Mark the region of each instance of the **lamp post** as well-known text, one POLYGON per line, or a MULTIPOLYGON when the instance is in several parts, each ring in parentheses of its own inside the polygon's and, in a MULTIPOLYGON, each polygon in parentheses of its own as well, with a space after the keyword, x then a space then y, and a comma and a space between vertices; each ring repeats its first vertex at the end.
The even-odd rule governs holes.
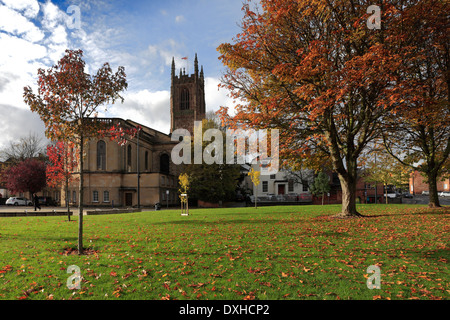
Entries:
POLYGON ((168 210, 169 207, 169 190, 166 190, 166 204, 168 210))
MULTIPOLYGON (((375 180, 375 205, 377 202, 377 196, 378 198, 377 191, 377 183, 375 180)), ((375 166, 377 169, 377 167, 376 152, 375 155, 375 166)))

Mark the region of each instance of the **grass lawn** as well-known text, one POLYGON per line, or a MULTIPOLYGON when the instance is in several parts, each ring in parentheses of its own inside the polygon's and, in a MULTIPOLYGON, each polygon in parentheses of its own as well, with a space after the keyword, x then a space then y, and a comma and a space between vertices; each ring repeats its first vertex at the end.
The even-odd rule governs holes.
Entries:
POLYGON ((67 222, 65 217, 26 217, 0 218, 0 299, 123 299, 127 300, 136 299, 271 299, 446 299, 450 299, 449 249, 450 209, 431 210, 423 206, 403 205, 360 205, 358 210, 369 218, 337 219, 330 216, 340 211, 340 206, 327 205, 323 206, 284 206, 274 207, 190 210, 191 216, 180 216, 180 210, 157 211, 111 215, 86 216, 84 220, 84 243, 93 253, 81 256, 68 252, 67 248, 76 248, 78 221, 67 222), (70 276, 66 268, 76 264, 80 269, 82 277, 81 289, 68 290, 67 281, 70 276), (366 279, 372 275, 367 273, 369 265, 377 265, 381 271, 381 289, 368 289, 366 279))

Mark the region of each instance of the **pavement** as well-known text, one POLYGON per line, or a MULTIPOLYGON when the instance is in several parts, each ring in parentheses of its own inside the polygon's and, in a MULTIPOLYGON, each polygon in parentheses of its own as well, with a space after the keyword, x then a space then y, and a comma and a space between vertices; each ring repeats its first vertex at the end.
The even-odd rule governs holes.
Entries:
MULTIPOLYGON (((25 210, 29 213, 34 213, 34 206, 14 206, 0 205, 0 214, 5 213, 17 212, 24 213, 25 210)), ((47 212, 52 212, 54 211, 62 215, 67 214, 67 208, 63 207, 45 206, 41 206, 41 210, 37 209, 37 211, 42 213, 47 212)), ((85 207, 83 211, 83 215, 87 215, 87 211, 110 211, 110 208, 99 208, 85 207)), ((70 210, 73 216, 79 216, 79 211, 78 207, 71 207, 70 210)), ((150 208, 145 207, 141 209, 144 211, 155 211, 154 207, 150 208)), ((159 210, 166 210, 166 207, 163 207, 159 210)), ((168 209, 174 209, 172 206, 168 209)), ((124 209, 123 207, 118 209, 124 209)))
MULTIPOLYGON (((0 213, 15 212, 23 212, 25 211, 30 212, 34 212, 34 206, 13 206, 1 205, 0 208, 0 213)), ((37 209, 36 212, 52 212, 54 211, 58 213, 67 213, 67 208, 58 207, 46 206, 41 206, 41 210, 37 209)), ((78 215, 78 208, 69 208, 73 215, 78 215)), ((86 215, 86 210, 84 210, 84 215, 86 215)), ((93 209, 89 209, 87 210, 91 210, 93 209)))

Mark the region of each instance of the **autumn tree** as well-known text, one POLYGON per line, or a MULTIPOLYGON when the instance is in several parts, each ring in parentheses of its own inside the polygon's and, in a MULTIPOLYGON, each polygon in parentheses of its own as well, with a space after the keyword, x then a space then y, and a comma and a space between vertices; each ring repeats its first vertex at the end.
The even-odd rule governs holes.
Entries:
POLYGON ((438 0, 422 0, 420 1, 406 1, 405 4, 414 3, 414 5, 398 8, 396 15, 400 17, 394 27, 386 30, 386 40, 398 53, 401 57, 398 72, 399 77, 395 87, 395 94, 391 99, 396 102, 394 111, 397 116, 387 119, 383 137, 386 150, 399 161, 425 176, 429 187, 429 207, 440 207, 437 186, 437 180, 441 177, 449 174, 450 158, 450 102, 449 98, 450 76, 450 43, 449 20, 450 2, 438 0))
POLYGON ((236 106, 234 116, 229 116, 227 108, 221 108, 220 112, 224 122, 232 126, 244 126, 254 128, 280 128, 280 156, 286 160, 307 159, 310 163, 308 168, 318 167, 318 163, 329 162, 339 178, 342 190, 342 210, 339 216, 360 216, 356 209, 356 190, 358 158, 372 140, 380 136, 382 120, 389 115, 393 107, 388 98, 391 94, 397 77, 392 71, 397 68, 399 56, 384 44, 383 30, 388 28, 393 17, 392 5, 384 5, 382 12, 382 30, 372 30, 367 27, 369 1, 320 0, 300 1, 272 0, 260 0, 260 6, 251 7, 252 1, 245 3, 241 31, 235 38, 233 43, 225 43, 219 46, 220 59, 227 68, 222 80, 222 86, 230 90, 230 96, 243 102, 236 106))
POLYGON ((203 119, 201 129, 197 134, 203 137, 198 149, 195 147, 195 138, 190 142, 191 160, 189 164, 183 164, 182 171, 189 176, 189 197, 208 202, 216 203, 233 199, 235 195, 240 173, 240 169, 239 165, 226 163, 226 153, 223 149, 223 144, 219 144, 219 140, 226 141, 225 132, 212 120, 203 119), (202 159, 201 163, 196 163, 195 158, 195 151, 202 155, 202 159), (208 140, 206 133, 211 128, 215 134, 208 140), (206 156, 210 161, 206 160, 206 156))
POLYGON ((43 145, 42 139, 35 133, 30 132, 27 136, 23 136, 18 139, 18 141, 10 141, 8 145, 0 150, 0 158, 6 161, 10 161, 12 163, 16 163, 27 159, 41 157, 44 153, 45 149, 43 145))
POLYGON ((314 195, 321 195, 322 197, 322 206, 324 203, 324 197, 326 192, 327 194, 330 190, 330 179, 328 175, 324 172, 322 171, 315 177, 314 181, 310 187, 310 192, 314 195))
POLYGON ((73 141, 78 154, 79 204, 78 253, 83 254, 83 238, 84 166, 84 145, 88 138, 95 138, 105 131, 108 123, 96 119, 99 107, 114 103, 118 100, 124 101, 120 94, 127 86, 124 68, 120 66, 114 74, 110 66, 107 62, 92 76, 85 72, 85 63, 82 58, 83 50, 66 50, 64 57, 60 59, 56 65, 46 70, 38 69, 38 90, 36 95, 30 86, 24 87, 24 102, 29 105, 31 111, 38 113, 45 126, 47 138, 53 141, 66 141, 70 137, 73 141))
POLYGON ((68 216, 68 220, 70 221, 69 195, 69 182, 74 179, 73 173, 73 169, 77 167, 77 157, 71 151, 73 148, 73 144, 66 141, 59 141, 52 145, 47 146, 47 151, 48 163, 46 173, 47 185, 53 188, 57 188, 64 184, 64 189, 66 193, 65 197, 68 216))
POLYGON ((409 175, 410 171, 409 168, 393 158, 383 150, 377 150, 372 153, 372 159, 366 162, 363 178, 365 182, 374 183, 382 183, 385 191, 385 200, 388 204, 387 190, 388 192, 388 186, 394 186, 397 188, 401 188, 409 184, 409 175))
POLYGON ((255 202, 255 208, 257 208, 257 189, 260 183, 260 174, 261 172, 256 170, 252 167, 250 171, 248 172, 248 176, 250 176, 250 178, 255 188, 255 192, 254 196, 255 202))
POLYGON ((4 178, 6 182, 6 187, 14 193, 21 192, 29 192, 30 195, 38 192, 45 188, 46 184, 46 166, 44 161, 36 159, 27 159, 22 161, 17 164, 12 166, 7 169, 4 174, 4 178))

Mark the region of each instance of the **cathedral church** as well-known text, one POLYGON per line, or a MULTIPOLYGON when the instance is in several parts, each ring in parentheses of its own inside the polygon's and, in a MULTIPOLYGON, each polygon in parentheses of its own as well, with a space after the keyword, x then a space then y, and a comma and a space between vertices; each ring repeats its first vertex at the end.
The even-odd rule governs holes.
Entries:
MULTIPOLYGON (((171 150, 179 141, 171 141, 171 134, 166 134, 141 124, 133 120, 116 118, 105 118, 100 120, 113 124, 119 124, 127 128, 134 128, 141 127, 140 134, 128 141, 124 146, 120 146, 117 142, 106 139, 92 139, 87 142, 86 155, 84 166, 84 205, 96 207, 146 207, 153 206, 157 203, 164 205, 174 205, 178 203, 178 194, 177 183, 178 175, 177 168, 171 161, 171 150)), ((200 71, 196 54, 194 64, 194 74, 187 75, 183 69, 176 75, 174 58, 172 62, 171 71, 170 106, 170 133, 179 128, 187 129, 193 134, 194 121, 200 121, 205 118, 205 99, 203 66, 200 71)), ((78 184, 75 180, 69 185, 68 200, 70 205, 77 206, 78 192, 78 184)), ((61 192, 61 205, 65 204, 66 192, 61 192)))

